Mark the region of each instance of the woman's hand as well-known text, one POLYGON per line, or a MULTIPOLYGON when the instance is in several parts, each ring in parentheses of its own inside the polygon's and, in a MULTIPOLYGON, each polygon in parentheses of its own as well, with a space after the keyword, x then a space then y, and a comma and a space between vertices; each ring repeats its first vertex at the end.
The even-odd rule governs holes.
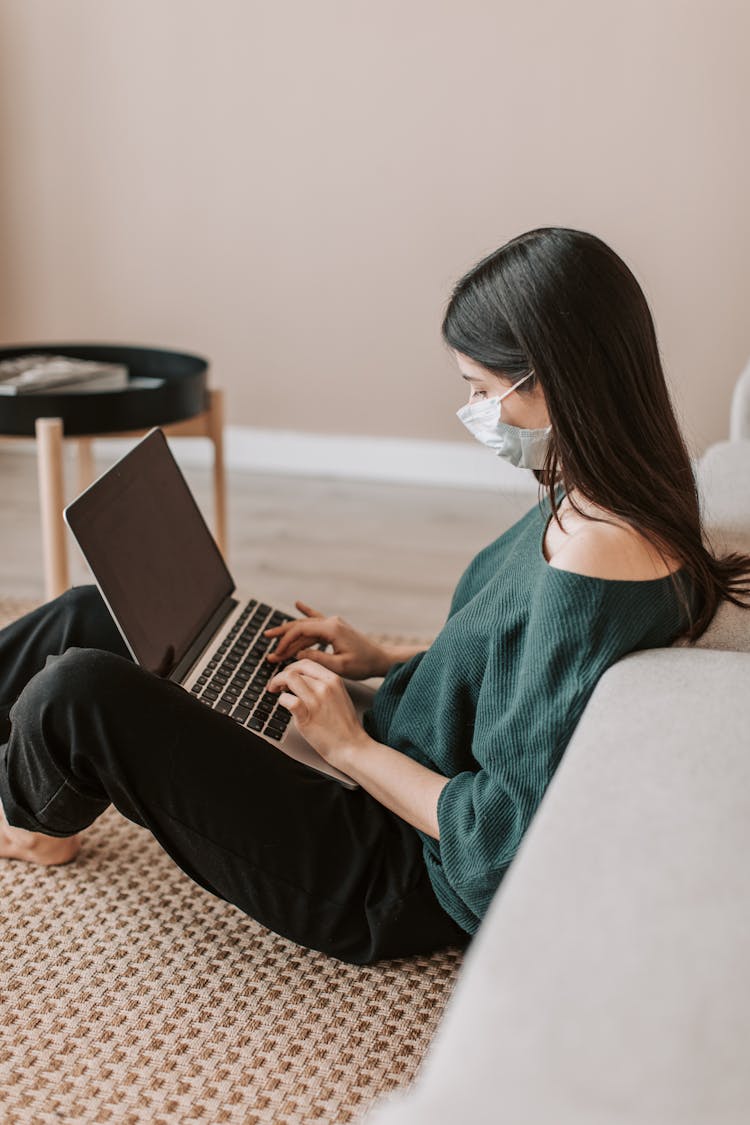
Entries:
POLYGON ((279 638, 276 646, 266 659, 276 663, 295 657, 308 659, 339 675, 358 680, 374 676, 384 676, 392 662, 386 650, 355 629, 339 616, 326 617, 301 601, 296 601, 295 605, 305 615, 306 619, 299 619, 265 630, 263 635, 279 638), (323 641, 333 645, 334 653, 327 653, 307 646, 323 641))
POLYGON ((291 711, 294 721, 301 734, 329 763, 336 765, 337 755, 348 750, 367 737, 341 677, 310 659, 303 659, 290 664, 271 678, 267 685, 269 691, 280 692, 279 702, 291 711))

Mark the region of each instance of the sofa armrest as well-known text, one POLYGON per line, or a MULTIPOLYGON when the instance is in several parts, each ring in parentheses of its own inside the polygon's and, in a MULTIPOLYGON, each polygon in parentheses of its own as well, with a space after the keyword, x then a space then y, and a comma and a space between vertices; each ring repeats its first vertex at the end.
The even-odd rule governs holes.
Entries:
POLYGON ((599 682, 519 850, 468 953, 454 993, 414 1087, 375 1108, 366 1125, 452 1125, 456 1120, 488 1125, 602 1125, 729 1125, 746 1121, 750 1104, 750 1076, 745 1053, 750 1037, 749 885, 750 817, 750 654, 670 647, 631 654, 609 669, 599 682))

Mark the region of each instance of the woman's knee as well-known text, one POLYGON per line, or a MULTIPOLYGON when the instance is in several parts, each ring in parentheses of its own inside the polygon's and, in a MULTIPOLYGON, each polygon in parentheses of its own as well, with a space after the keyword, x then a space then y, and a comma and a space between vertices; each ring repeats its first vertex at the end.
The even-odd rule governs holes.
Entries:
POLYGON ((86 614, 97 611, 100 605, 104 606, 103 600, 97 587, 93 584, 84 584, 70 587, 47 604, 67 610, 86 614))
POLYGON ((94 692, 103 676, 108 683, 118 673, 123 662, 121 658, 107 651, 92 647, 82 647, 72 646, 60 654, 48 656, 42 674, 47 675, 48 679, 64 689, 70 690, 84 685, 94 692))
POLYGON ((63 625, 63 636, 70 647, 91 648, 106 650, 131 660, 131 655, 98 588, 93 584, 71 587, 49 604, 61 614, 63 625))
POLYGON ((50 707, 61 701, 69 707, 78 703, 89 705, 93 699, 102 698, 102 689, 109 691, 135 666, 116 655, 100 649, 70 647, 60 655, 49 655, 43 668, 29 680, 11 709, 10 718, 16 721, 40 716, 50 707))

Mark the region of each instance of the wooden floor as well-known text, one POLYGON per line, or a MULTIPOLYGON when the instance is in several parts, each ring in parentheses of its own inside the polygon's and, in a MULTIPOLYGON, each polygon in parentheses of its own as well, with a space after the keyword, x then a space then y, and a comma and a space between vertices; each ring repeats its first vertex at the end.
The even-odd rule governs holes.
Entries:
MULTIPOLYGON (((337 613, 365 631, 434 635, 444 622, 456 581, 477 551, 499 535, 535 503, 534 492, 512 493, 263 474, 247 471, 229 473, 229 565, 239 590, 293 611, 298 597, 327 615, 337 613)), ((1 501, 0 594, 43 599, 43 589, 35 456, 8 446, 0 449, 1 501)), ((206 470, 183 465, 183 471, 210 526, 212 518, 210 473, 206 470)), ((91 581, 71 539, 72 583, 91 581)), ((71 459, 65 468, 68 480, 75 481, 71 459)), ((97 460, 97 473, 112 462, 97 460)))

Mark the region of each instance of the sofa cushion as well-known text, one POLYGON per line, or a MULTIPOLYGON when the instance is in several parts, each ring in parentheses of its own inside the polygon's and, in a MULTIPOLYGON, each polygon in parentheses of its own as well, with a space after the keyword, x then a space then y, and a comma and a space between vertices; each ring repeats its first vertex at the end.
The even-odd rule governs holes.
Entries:
MULTIPOLYGON (((719 555, 736 551, 750 554, 750 441, 735 440, 716 443, 708 448, 697 466, 696 477, 701 505, 702 518, 711 548, 719 555)), ((695 643, 696 647, 750 652, 750 610, 745 610, 725 600, 720 605, 707 630, 695 643)), ((674 644, 679 647, 688 643, 680 639, 674 644)))
MULTIPOLYGON (((750 608, 744 609, 727 600, 722 600, 705 632, 693 643, 692 647, 735 651, 750 652, 750 608)), ((681 638, 674 642, 673 647, 691 647, 687 640, 681 638)))
POLYGON ((750 552, 750 441, 719 442, 708 448, 699 462, 696 471, 696 480, 700 497, 703 522, 713 547, 719 552, 737 551, 750 552))

